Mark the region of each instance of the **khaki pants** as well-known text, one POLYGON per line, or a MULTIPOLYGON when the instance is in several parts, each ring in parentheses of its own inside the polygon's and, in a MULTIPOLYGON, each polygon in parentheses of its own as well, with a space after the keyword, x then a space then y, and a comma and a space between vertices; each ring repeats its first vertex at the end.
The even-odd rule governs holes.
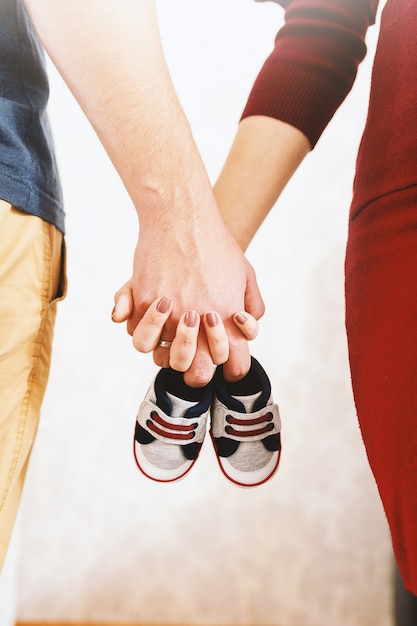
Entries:
POLYGON ((38 425, 40 411, 49 373, 53 332, 57 300, 64 298, 65 286, 63 244, 63 236, 55 227, 34 216, 25 213, 0 200, 0 571, 4 562, 21 496, 28 463, 38 425))

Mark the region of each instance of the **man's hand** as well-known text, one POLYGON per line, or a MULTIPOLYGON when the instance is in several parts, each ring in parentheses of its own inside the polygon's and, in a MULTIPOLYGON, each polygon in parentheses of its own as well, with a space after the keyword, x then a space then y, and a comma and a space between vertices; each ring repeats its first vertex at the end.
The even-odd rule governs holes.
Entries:
MULTIPOLYGON (((174 228, 165 233, 163 225, 148 230, 142 229, 135 254, 132 284, 132 298, 133 312, 128 319, 127 330, 133 337, 133 343, 141 352, 153 349, 155 362, 164 367, 170 365, 185 372, 186 383, 195 386, 206 384, 212 377, 215 363, 225 362, 225 374, 231 381, 240 378, 250 369, 250 356, 246 338, 232 318, 237 311, 246 311, 257 320, 264 313, 264 306, 256 281, 254 271, 220 219, 216 224, 211 212, 210 223, 193 224, 192 230, 182 224, 180 236, 174 228), (167 294, 171 302, 163 314, 168 315, 159 335, 154 332, 163 318, 155 303, 161 294, 167 294), (166 341, 176 341, 170 351, 157 345, 160 338, 166 341), (148 310, 153 312, 154 317, 149 317, 148 310), (194 351, 196 356, 189 363, 194 351)), ((163 310, 167 304, 166 299, 162 305, 163 310)))
POLYGON ((207 232, 205 242, 196 255, 184 258, 186 245, 181 245, 182 253, 172 245, 168 255, 155 245, 155 238, 140 240, 135 255, 136 275, 125 284, 115 295, 115 306, 112 317, 115 322, 127 321, 128 331, 132 336, 135 347, 142 352, 154 351, 154 360, 161 367, 170 367, 185 372, 185 380, 191 387, 206 384, 212 377, 215 365, 225 362, 225 375, 230 380, 237 380, 249 370, 250 358, 247 341, 255 337, 258 330, 257 320, 263 315, 264 307, 257 285, 254 271, 232 239, 226 232, 219 232, 214 243, 207 232), (158 345, 161 340, 172 343, 169 349, 158 345), (170 297, 159 295, 168 292, 170 297))

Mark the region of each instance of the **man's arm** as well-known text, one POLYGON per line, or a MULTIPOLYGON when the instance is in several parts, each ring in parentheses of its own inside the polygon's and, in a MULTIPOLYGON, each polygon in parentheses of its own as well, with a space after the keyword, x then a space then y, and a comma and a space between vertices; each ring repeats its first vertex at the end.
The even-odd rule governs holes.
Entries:
POLYGON ((161 48, 153 0, 75 0, 57 3, 53 0, 26 0, 26 4, 43 43, 98 135, 130 194, 145 227, 150 219, 164 218, 165 205, 172 193, 171 185, 174 174, 180 174, 191 165, 201 170, 190 129, 173 89, 161 48), (174 152, 178 155, 174 161, 171 157, 174 152))
MULTIPOLYGON (((217 309, 225 323, 231 347, 228 367, 232 378, 239 376, 249 367, 249 351, 245 340, 232 321, 233 312, 244 308, 245 292, 256 294, 250 299, 255 303, 252 311, 257 317, 262 313, 263 304, 254 286, 252 271, 222 220, 204 167, 195 145, 190 128, 173 88, 160 43, 154 0, 74 0, 67 2, 52 0, 25 0, 42 42, 96 131, 124 184, 138 213, 140 232, 133 268, 134 313, 127 326, 132 334, 149 305, 160 295, 171 296, 175 308, 164 328, 164 339, 172 339, 181 313, 192 308, 200 313, 217 309)), ((198 352, 187 377, 191 384, 205 383, 211 377, 213 366, 204 333, 200 333, 198 352)), ((167 350, 155 353, 158 364, 167 365, 167 350)))

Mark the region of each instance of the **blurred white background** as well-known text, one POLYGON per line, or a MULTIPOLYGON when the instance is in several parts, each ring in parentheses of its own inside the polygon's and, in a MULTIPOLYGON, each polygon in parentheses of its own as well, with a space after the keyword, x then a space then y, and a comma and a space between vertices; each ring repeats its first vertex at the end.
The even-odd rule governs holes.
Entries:
MULTIPOLYGON (((248 251, 268 308, 252 351, 269 373, 283 420, 283 452, 279 474, 266 485, 252 490, 239 489, 226 481, 219 471, 209 438, 191 475, 176 485, 158 485, 146 479, 136 469, 131 450, 136 410, 156 370, 151 357, 135 353, 125 329, 110 322, 114 292, 129 275, 138 222, 130 202, 95 135, 55 70, 51 67, 51 116, 66 199, 69 294, 59 308, 52 371, 23 501, 17 545, 9 572, 18 572, 18 617, 23 620, 110 621, 200 624, 298 626, 391 626, 391 548, 386 523, 364 452, 352 400, 344 330, 343 261, 356 151, 365 119, 371 67, 378 26, 369 31, 369 51, 354 88, 314 150, 297 173, 248 251)), ((249 0, 159 0, 161 33, 173 79, 213 183, 225 157, 254 78, 273 45, 274 36, 283 19, 283 10, 271 3, 259 4, 249 0)))

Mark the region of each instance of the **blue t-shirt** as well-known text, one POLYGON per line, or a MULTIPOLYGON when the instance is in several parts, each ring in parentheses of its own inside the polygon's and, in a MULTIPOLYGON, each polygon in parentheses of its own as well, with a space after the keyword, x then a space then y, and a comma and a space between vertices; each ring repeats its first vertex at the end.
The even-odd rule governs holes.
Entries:
POLYGON ((46 112, 49 91, 44 59, 44 52, 26 11, 23 0, 0 0, 0 198, 29 213, 38 216, 64 232, 64 214, 61 190, 51 134, 46 112))

